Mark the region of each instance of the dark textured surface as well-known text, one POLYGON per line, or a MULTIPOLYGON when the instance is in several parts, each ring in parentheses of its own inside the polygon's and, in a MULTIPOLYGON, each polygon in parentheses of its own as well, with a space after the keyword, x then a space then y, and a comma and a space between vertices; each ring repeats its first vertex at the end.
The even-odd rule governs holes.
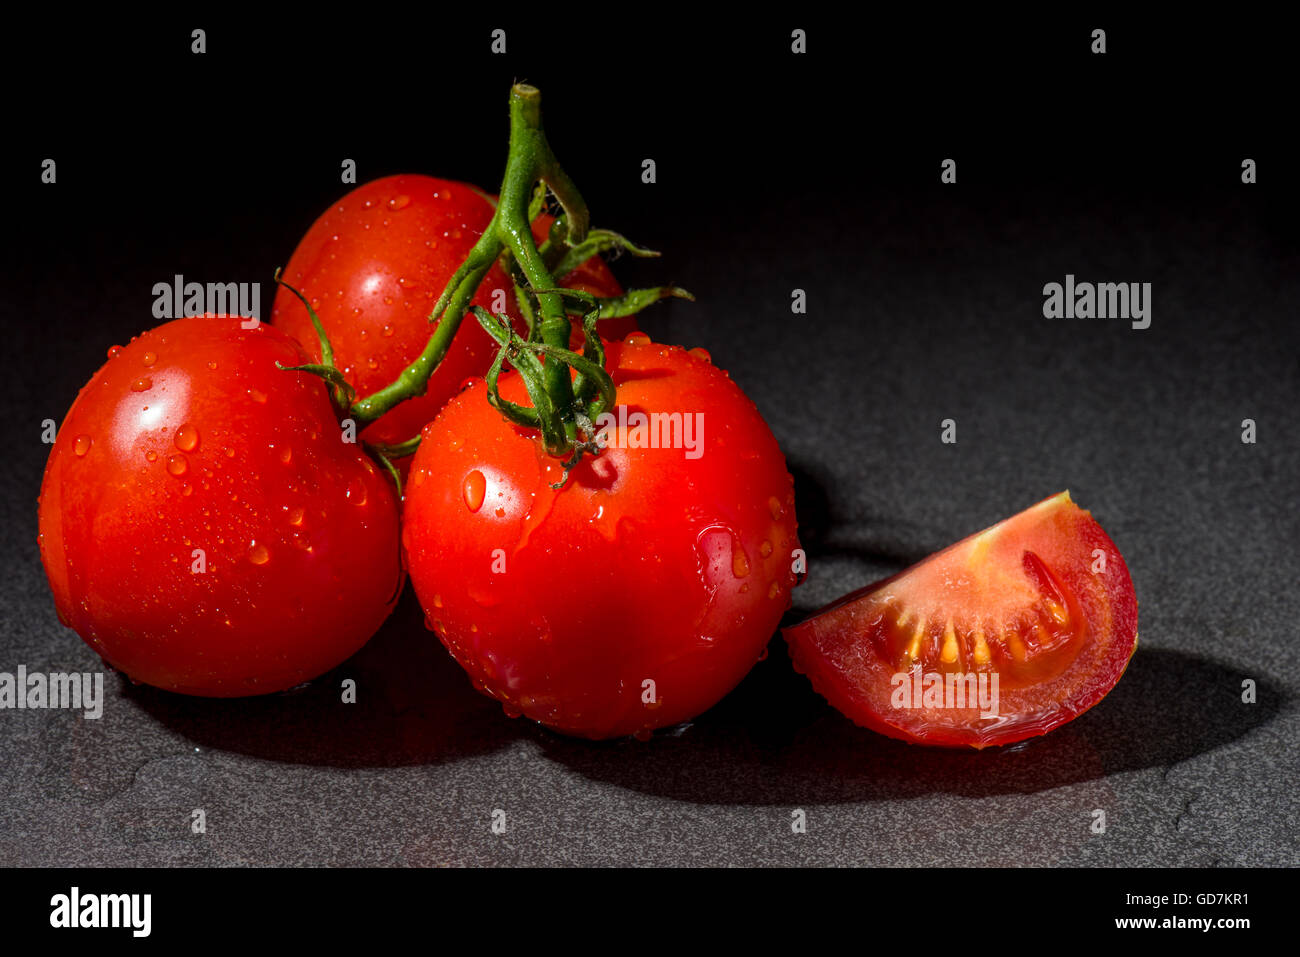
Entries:
MULTIPOLYGON (((1149 134, 1120 158, 1101 142, 1062 157, 1035 138, 1031 108, 1008 105, 980 136, 959 125, 960 185, 934 184, 942 141, 932 116, 879 134, 889 151, 815 150, 849 101, 802 100, 840 75, 824 64, 814 82, 778 72, 775 126, 764 161, 737 162, 736 140, 702 134, 745 127, 722 96, 664 87, 622 94, 671 114, 677 127, 610 131, 598 156, 571 147, 579 118, 602 130, 599 108, 574 117, 562 78, 530 71, 547 92, 552 136, 602 222, 666 252, 659 262, 617 264, 625 281, 679 281, 700 301, 661 307, 643 320, 653 336, 707 348, 757 402, 789 457, 810 572, 788 621, 1063 488, 1094 513, 1124 553, 1139 592, 1141 646, 1116 691, 1081 719, 1017 749, 968 754, 915 749, 852 727, 791 671, 781 640, 732 695, 689 727, 642 742, 572 742, 505 716, 477 693, 427 630, 409 591, 392 620, 353 661, 295 694, 226 703, 177 697, 107 677, 108 702, 99 722, 61 711, 0 711, 0 864, 896 864, 1295 865, 1299 669, 1296 657, 1300 369, 1294 325, 1300 290, 1293 196, 1237 182, 1239 156, 1255 150, 1276 183, 1292 156, 1239 133, 1233 116, 1210 129, 1114 112, 1111 117, 1149 134), (1153 325, 1139 332, 1118 321, 1043 319, 1041 287, 1069 272, 1083 279, 1153 283, 1153 325), (654 194, 637 179, 642 155, 662 157, 654 194), (341 678, 358 680, 359 704, 338 704, 341 678), (809 315, 789 315, 793 287, 808 290, 809 315), (939 443, 942 419, 957 420, 957 445, 939 443), (188 832, 193 808, 206 810, 207 835, 188 832), (1258 422, 1258 444, 1240 442, 1242 418, 1258 422), (1258 682, 1258 704, 1240 702, 1242 679, 1258 682), (807 834, 791 833, 792 810, 807 812, 807 834), (1093 809, 1107 812, 1106 834, 1090 833, 1093 809), (494 808, 507 812, 506 834, 491 833, 494 808)), ((324 128, 295 115, 326 141, 320 148, 265 133, 265 168, 230 169, 231 155, 178 154, 149 169, 148 103, 125 115, 124 156, 105 156, 30 116, 34 130, 65 151, 57 195, 22 186, 27 223, 7 260, 0 306, 10 358, 7 393, 24 401, 6 420, 0 505, 6 573, 0 581, 0 671, 91 671, 98 659, 57 621, 36 550, 35 500, 47 448, 38 441, 40 418, 58 418, 110 346, 147 326, 151 283, 175 274, 262 281, 338 187, 329 180, 364 110, 324 128)), ((385 127, 355 150, 373 157, 363 178, 408 166, 491 183, 505 144, 499 110, 514 64, 462 109, 484 117, 484 158, 430 156, 424 141, 385 127)), ((1114 81, 1083 81, 1039 96, 1116 107, 1132 92, 1114 81)), ((208 83, 196 98, 209 106, 253 93, 208 83)), ((761 55, 781 64, 781 41, 761 55)))

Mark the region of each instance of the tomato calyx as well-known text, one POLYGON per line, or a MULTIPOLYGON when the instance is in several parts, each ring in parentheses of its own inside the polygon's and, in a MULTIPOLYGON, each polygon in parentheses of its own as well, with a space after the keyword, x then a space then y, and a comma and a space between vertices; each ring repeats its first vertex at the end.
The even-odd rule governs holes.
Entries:
POLYGON ((590 423, 614 401, 613 383, 604 367, 604 354, 596 328, 597 320, 627 316, 664 297, 693 298, 687 291, 671 286, 633 290, 621 296, 604 299, 561 287, 553 276, 564 275, 603 252, 623 252, 642 257, 658 255, 609 230, 589 230, 589 212, 578 189, 559 164, 542 130, 539 91, 528 84, 516 84, 510 92, 510 152, 494 214, 468 256, 447 282, 428 319, 437 324, 421 354, 389 385, 349 404, 348 413, 359 428, 371 424, 404 400, 423 394, 433 371, 445 356, 478 288, 495 262, 500 261, 511 280, 528 330, 526 337, 515 333, 507 316, 494 317, 475 306, 474 317, 501 347, 488 376, 490 402, 511 420, 540 431, 547 454, 565 459, 565 475, 586 454, 599 452, 590 423), (532 407, 502 400, 496 388, 497 377, 507 362, 523 373, 532 407), (531 222, 545 210, 549 197, 559 204, 558 214, 540 248, 533 237, 531 222), (581 355, 570 349, 571 316, 583 317, 584 345, 581 355))

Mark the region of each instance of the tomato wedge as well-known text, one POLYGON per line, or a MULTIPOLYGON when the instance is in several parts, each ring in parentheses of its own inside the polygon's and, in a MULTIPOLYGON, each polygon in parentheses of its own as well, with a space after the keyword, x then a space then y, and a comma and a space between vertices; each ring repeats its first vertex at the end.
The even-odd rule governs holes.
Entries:
POLYGON ((1074 505, 1067 490, 931 556, 899 574, 841 598, 801 624, 784 630, 794 665, 830 703, 857 724, 912 743, 953 747, 1003 745, 1040 735, 1078 716, 1101 700, 1120 679, 1137 643, 1137 602, 1129 571, 1118 549, 1089 512, 1074 505))

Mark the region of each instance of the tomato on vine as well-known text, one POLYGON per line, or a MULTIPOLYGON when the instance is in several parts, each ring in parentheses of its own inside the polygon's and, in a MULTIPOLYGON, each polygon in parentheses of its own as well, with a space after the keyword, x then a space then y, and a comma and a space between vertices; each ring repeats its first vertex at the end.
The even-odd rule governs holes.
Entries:
MULTIPOLYGON (((423 433, 406 488, 403 539, 409 571, 429 624, 481 691, 500 700, 509 714, 522 714, 565 733, 594 738, 645 734, 701 714, 735 686, 759 658, 789 603, 798 559, 792 482, 774 437, 754 405, 701 351, 653 344, 640 333, 613 344, 597 334, 597 321, 630 313, 662 296, 687 294, 671 287, 634 291, 612 301, 562 288, 554 280, 604 248, 636 248, 616 234, 588 229, 586 205, 553 156, 541 130, 538 92, 522 84, 511 91, 511 154, 494 217, 433 308, 443 321, 424 354, 438 354, 437 338, 469 311, 500 348, 485 377, 452 399, 423 433), (506 251, 525 330, 470 303, 478 282, 506 251), (528 226, 546 189, 562 209, 539 246, 528 226), (580 337, 570 317, 582 316, 580 337)), ((381 415, 412 388, 399 380, 356 406, 365 416, 381 415)))
POLYGON ((39 501, 40 552, 60 617, 111 665, 137 681, 192 695, 231 697, 288 689, 334 668, 361 647, 387 617, 401 588, 398 508, 393 485, 358 443, 346 442, 326 388, 317 376, 285 368, 311 362, 297 341, 268 325, 225 316, 175 319, 110 350, 108 361, 81 390, 59 430, 45 470, 39 501))
MULTIPOLYGON (((356 187, 325 211, 307 231, 285 266, 284 281, 303 294, 317 313, 334 351, 336 365, 359 395, 368 395, 396 379, 420 354, 431 336, 430 310, 452 274, 464 260, 492 218, 495 200, 471 185, 422 175, 406 174, 381 178, 356 187)), ((461 330, 426 382, 426 391, 396 406, 364 430, 363 439, 393 447, 417 435, 468 377, 484 375, 496 351, 492 339, 473 322, 461 330)), ((288 288, 279 288, 272 307, 272 324, 298 339, 316 362, 321 361, 318 339, 305 306, 288 288)), ((562 282, 601 297, 618 297, 624 292, 599 256, 582 261, 562 282)), ((470 303, 518 317, 513 286, 498 265, 492 265, 470 303)), ((610 320, 605 335, 622 335, 636 327, 631 317, 610 320)), ((554 218, 541 214, 533 226, 541 239, 554 218)))

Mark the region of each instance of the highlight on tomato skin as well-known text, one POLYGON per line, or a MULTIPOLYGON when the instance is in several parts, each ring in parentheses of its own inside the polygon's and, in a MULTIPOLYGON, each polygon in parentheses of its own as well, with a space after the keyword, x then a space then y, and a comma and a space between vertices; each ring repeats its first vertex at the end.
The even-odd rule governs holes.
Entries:
POLYGON ((912 744, 975 748, 1010 744, 1046 733, 1095 706, 1118 683, 1137 645, 1137 601, 1129 571, 1119 550, 1090 513, 1074 504, 1067 490, 934 554, 908 569, 843 597, 784 633, 795 668, 808 676, 815 690, 856 724, 912 744))

